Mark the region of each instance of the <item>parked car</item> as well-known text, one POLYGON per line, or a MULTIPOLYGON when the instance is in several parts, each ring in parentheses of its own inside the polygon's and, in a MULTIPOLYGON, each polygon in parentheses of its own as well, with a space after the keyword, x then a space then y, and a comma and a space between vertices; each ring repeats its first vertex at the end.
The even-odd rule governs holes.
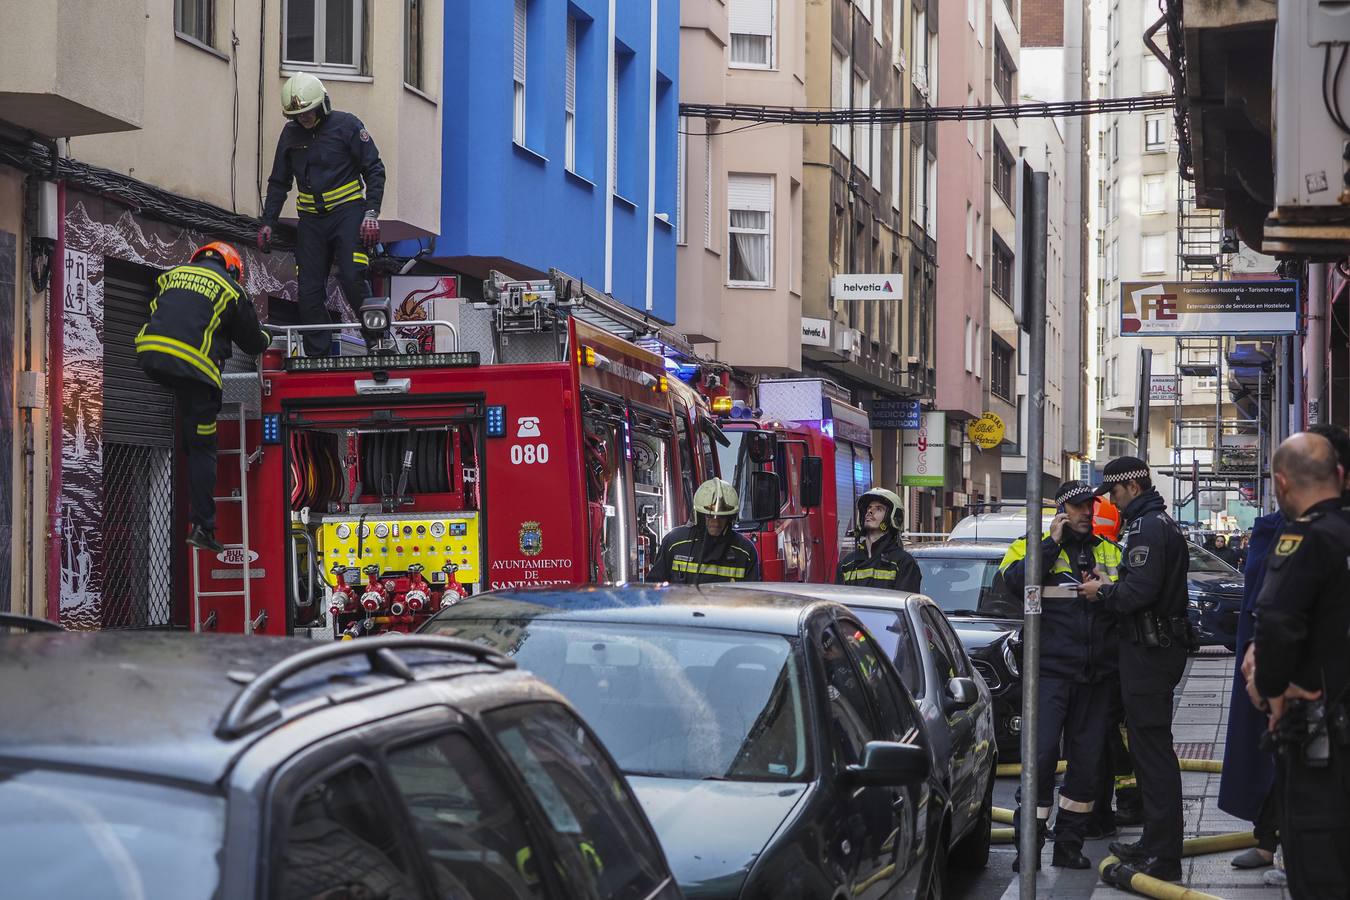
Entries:
MULTIPOLYGON (((683 890, 699 898, 942 897, 948 840, 953 808, 939 781, 917 711, 889 658, 879 651, 855 614, 838 604, 776 593, 755 593, 716 585, 551 588, 476 595, 440 612, 422 630, 472 640, 510 657, 562 691, 597 730, 647 810, 683 890)), ((973 685, 960 702, 975 703, 973 685)))
POLYGON ((931 599, 922 594, 870 588, 812 584, 737 583, 736 588, 763 591, 779 591, 845 604, 860 620, 895 665, 905 685, 920 710, 922 726, 935 755, 943 788, 951 796, 953 811, 949 860, 957 866, 983 868, 988 862, 994 784, 998 755, 995 748, 993 708, 990 691, 945 617, 931 599), (980 697, 970 706, 958 701, 967 680, 973 682, 980 697))
POLYGON ((995 577, 1009 542, 962 540, 908 546, 920 569, 924 593, 944 612, 974 667, 986 683, 992 698, 995 742, 1001 761, 1020 761, 1021 696, 1020 649, 1021 605, 1012 603, 1002 579, 995 577))
POLYGON ((1237 628, 1243 600, 1244 578, 1241 572, 1211 552, 1193 543, 1188 543, 1190 562, 1188 574, 1188 614, 1200 645, 1221 645, 1231 651, 1236 650, 1237 628))
POLYGON ((679 898, 679 891, 641 806, 594 735, 559 694, 488 647, 436 636, 390 636, 324 645, 293 639, 144 633, 32 634, 0 636, 0 854, 5 896, 65 898, 297 898, 338 897, 427 898, 679 898))

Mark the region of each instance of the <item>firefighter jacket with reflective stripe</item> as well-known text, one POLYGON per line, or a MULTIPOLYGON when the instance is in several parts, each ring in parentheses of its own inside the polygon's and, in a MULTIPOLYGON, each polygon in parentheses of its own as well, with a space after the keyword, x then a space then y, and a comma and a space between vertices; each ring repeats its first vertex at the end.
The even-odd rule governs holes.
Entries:
POLYGON ((270 344, 270 338, 260 327, 255 310, 239 285, 213 260, 180 266, 158 276, 158 294, 150 305, 150 317, 134 342, 142 368, 171 376, 199 380, 219 390, 222 384, 220 368, 231 353, 231 341, 249 354, 259 354, 270 344))
POLYGON ((650 582, 669 582, 679 584, 701 584, 738 581, 759 581, 759 569, 757 554, 753 543, 732 529, 720 537, 711 537, 701 524, 673 528, 662 540, 655 560, 646 580, 650 582))
POLYGON ((262 217, 264 224, 275 225, 293 181, 297 184, 297 210, 302 215, 322 215, 341 205, 364 200, 364 208, 379 215, 385 184, 385 169, 373 140, 358 117, 341 111, 334 111, 323 117, 313 130, 307 130, 294 119, 285 125, 279 138, 262 217))
MULTIPOLYGON (((1118 672, 1119 622, 1114 614, 1076 594, 1076 586, 1094 573, 1111 583, 1117 581, 1122 555, 1120 548, 1112 542, 1093 535, 1081 539, 1066 528, 1062 544, 1046 536, 1041 544, 1042 578, 1041 673, 1046 676, 1093 683, 1118 672)), ((1026 581, 1026 538, 1019 538, 1009 547, 1000 564, 1000 572, 1008 589, 1020 600, 1026 581)))
POLYGON ((921 590, 921 573, 915 560, 903 547, 897 531, 887 531, 871 545, 870 551, 865 541, 860 541, 857 549, 842 560, 836 573, 836 583, 861 587, 874 587, 915 592, 921 590))

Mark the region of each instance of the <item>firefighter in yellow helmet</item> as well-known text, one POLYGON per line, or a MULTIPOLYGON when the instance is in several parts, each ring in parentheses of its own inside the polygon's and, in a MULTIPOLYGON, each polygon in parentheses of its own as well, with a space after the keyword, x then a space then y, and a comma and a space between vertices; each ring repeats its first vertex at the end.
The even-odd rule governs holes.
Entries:
POLYGON ((856 504, 854 533, 857 541, 857 549, 842 559, 836 575, 836 583, 853 586, 874 587, 916 592, 920 590, 921 574, 914 559, 903 547, 900 536, 904 520, 903 508, 899 497, 891 491, 881 488, 873 488, 862 494, 856 504))
MULTIPOLYGON (((331 321, 326 306, 326 286, 329 273, 336 263, 338 282, 356 320, 360 321, 360 307, 369 294, 366 276, 369 259, 366 251, 379 241, 379 215, 385 184, 385 171, 377 147, 360 119, 349 113, 333 110, 324 84, 311 73, 298 73, 287 80, 282 89, 282 112, 289 120, 279 137, 257 238, 259 250, 269 252, 273 231, 293 182, 297 185, 296 205, 299 218, 295 256, 298 273, 298 296, 302 325, 326 324, 331 321)), ((304 333, 304 350, 308 356, 328 355, 332 333, 319 331, 304 333)), ((366 334, 368 344, 378 336, 366 334)))
POLYGON ((672 529, 662 540, 651 570, 646 577, 648 581, 693 584, 759 580, 759 567, 756 549, 750 541, 735 531, 733 526, 740 507, 738 494, 732 484, 715 477, 701 484, 694 495, 695 524, 672 529))

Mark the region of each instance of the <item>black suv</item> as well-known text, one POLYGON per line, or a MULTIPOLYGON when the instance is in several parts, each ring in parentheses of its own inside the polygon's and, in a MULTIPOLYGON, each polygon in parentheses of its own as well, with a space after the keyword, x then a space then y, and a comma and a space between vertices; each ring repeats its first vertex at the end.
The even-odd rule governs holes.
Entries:
POLYGON ((313 900, 469 898, 660 898, 680 896, 653 831, 613 761, 560 695, 493 650, 440 636, 390 636, 318 646, 299 640, 253 637, 65 633, 0 636, 0 860, 5 896, 56 898, 303 898, 313 900))

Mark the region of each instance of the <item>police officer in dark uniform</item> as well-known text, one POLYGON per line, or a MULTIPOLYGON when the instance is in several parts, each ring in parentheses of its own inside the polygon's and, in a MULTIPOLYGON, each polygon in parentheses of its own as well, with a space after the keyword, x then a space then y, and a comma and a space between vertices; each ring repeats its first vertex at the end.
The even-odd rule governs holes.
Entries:
MULTIPOLYGON (((1054 866, 1082 869, 1092 866, 1082 849, 1102 775, 1109 701, 1117 675, 1117 630, 1115 616, 1079 596, 1076 587, 1093 576, 1115 581, 1121 559, 1119 546, 1093 533, 1094 488, 1083 481, 1067 481, 1058 488, 1055 499, 1059 509, 1041 546, 1043 602, 1038 703, 1040 719, 1036 741, 1040 777, 1036 802, 1039 842, 1042 847, 1054 796, 1055 771, 1062 744, 1067 765, 1055 827, 1054 866)), ((1008 589, 1021 596, 1026 584, 1026 537, 1013 541, 999 566, 1008 589)), ((1014 871, 1020 870, 1020 859, 1013 860, 1014 871)), ((1020 822, 1021 806, 1014 817, 1020 822)))
POLYGON ((733 524, 740 507, 738 493, 731 484, 719 478, 712 478, 700 485, 694 496, 695 524, 672 529, 662 540, 646 580, 650 582, 669 582, 679 584, 699 584, 760 580, 757 552, 753 544, 734 530, 733 524))
POLYGON ((225 549, 214 537, 217 466, 217 421, 222 401, 221 367, 231 354, 232 342, 251 355, 263 352, 271 340, 260 326, 253 306, 242 288, 243 266, 239 253, 229 244, 214 242, 195 250, 190 263, 170 270, 158 277, 158 294, 151 304, 150 319, 134 340, 139 363, 148 376, 174 393, 181 426, 181 443, 187 457, 191 530, 187 543, 200 549, 218 553, 225 549))
POLYGON ((921 584, 921 573, 915 560, 903 547, 900 534, 903 529, 903 508, 899 497, 888 489, 874 488, 863 493, 857 500, 854 524, 858 547, 841 561, 836 574, 836 583, 860 587, 875 587, 905 591, 919 592, 921 584))
POLYGON ((1116 584, 1090 579, 1078 590, 1120 618, 1119 673, 1130 748, 1142 801, 1144 833, 1138 843, 1111 843, 1110 851, 1137 872, 1168 881, 1180 881, 1183 828, 1180 767, 1172 745, 1172 693, 1182 677, 1191 640, 1187 610, 1188 547, 1179 527, 1165 512, 1165 503, 1152 484, 1147 464, 1135 457, 1121 457, 1105 465, 1100 493, 1110 493, 1110 501, 1123 511, 1123 566, 1116 584))
MULTIPOLYGON (((369 260, 365 250, 379 241, 379 213, 385 186, 385 169, 374 143, 361 121, 350 113, 334 111, 323 83, 311 73, 299 73, 287 80, 282 91, 283 112, 289 119, 279 138, 258 236, 259 249, 268 253, 273 231, 294 179, 298 186, 296 207, 299 215, 296 252, 299 286, 299 305, 303 325, 325 324, 331 321, 325 303, 327 277, 336 260, 339 283, 356 320, 360 321, 360 307, 369 294, 366 275, 369 260)), ((330 331, 305 332, 304 349, 308 356, 328 355, 331 344, 330 331)), ((366 333, 368 345, 380 336, 366 333)))
POLYGON ((1342 506, 1343 477, 1333 445, 1319 435, 1300 432, 1282 443, 1273 457, 1273 480, 1277 501, 1288 525, 1281 531, 1267 565, 1267 574, 1257 601, 1255 638, 1243 667, 1249 696, 1268 715, 1276 746, 1283 790, 1279 828, 1290 892, 1294 898, 1350 898, 1350 676, 1350 514, 1342 506))

